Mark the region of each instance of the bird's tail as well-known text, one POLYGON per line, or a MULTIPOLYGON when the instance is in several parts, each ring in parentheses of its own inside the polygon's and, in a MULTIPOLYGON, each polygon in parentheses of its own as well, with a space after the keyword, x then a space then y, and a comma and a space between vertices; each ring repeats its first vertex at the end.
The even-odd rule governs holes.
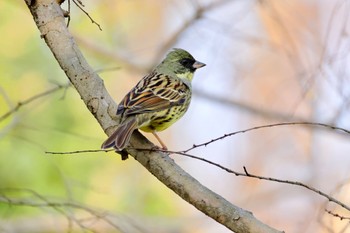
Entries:
POLYGON ((137 120, 135 117, 131 117, 128 119, 120 125, 118 127, 114 133, 110 136, 108 138, 102 145, 100 148, 105 149, 113 147, 120 151, 124 149, 128 143, 132 134, 135 129, 137 129, 137 120))

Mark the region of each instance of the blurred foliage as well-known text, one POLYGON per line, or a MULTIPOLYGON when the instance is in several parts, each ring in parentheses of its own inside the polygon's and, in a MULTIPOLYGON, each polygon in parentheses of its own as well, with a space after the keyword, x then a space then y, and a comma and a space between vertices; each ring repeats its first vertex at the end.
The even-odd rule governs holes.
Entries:
MULTIPOLYGON (((48 155, 44 151, 67 151, 89 149, 98 149, 105 136, 101 128, 87 109, 73 88, 62 89, 22 106, 19 110, 0 123, 0 190, 7 188, 31 189, 43 196, 63 200, 70 200, 119 213, 130 213, 142 216, 176 216, 178 207, 174 199, 178 199, 158 181, 131 159, 123 163, 118 155, 113 153, 102 153, 71 155, 48 155)), ((3 1, 0 5, 1 18, 0 27, 2 34, 0 50, 0 68, 1 72, 0 85, 0 115, 4 114, 22 101, 54 87, 58 84, 65 85, 68 80, 41 38, 29 12, 23 1, 3 1)), ((122 41, 115 41, 122 36, 112 36, 104 32, 112 31, 114 22, 120 20, 116 18, 125 16, 108 11, 108 14, 103 13, 104 7, 113 7, 120 13, 127 14, 130 20, 122 26, 125 31, 140 29, 141 24, 130 19, 142 19, 128 15, 139 3, 127 4, 120 3, 97 4, 97 8, 84 1, 88 12, 100 23, 105 31, 100 32, 96 26, 72 4, 72 17, 70 29, 79 36, 88 38, 93 34, 102 43, 109 44, 122 43, 118 46, 124 46, 122 41)), ((46 214, 37 208, 0 204, 0 219, 46 214)), ((96 69, 118 67, 118 63, 110 59, 88 54, 87 58, 96 69)), ((101 76, 114 77, 126 71, 117 71, 107 72, 101 76)), ((21 192, 11 192, 10 197, 21 197, 21 192)), ((133 35, 129 35, 124 37, 126 43, 133 35)), ((28 198, 36 198, 32 195, 27 194, 28 198)), ((156 19, 149 19, 151 24, 156 19)))

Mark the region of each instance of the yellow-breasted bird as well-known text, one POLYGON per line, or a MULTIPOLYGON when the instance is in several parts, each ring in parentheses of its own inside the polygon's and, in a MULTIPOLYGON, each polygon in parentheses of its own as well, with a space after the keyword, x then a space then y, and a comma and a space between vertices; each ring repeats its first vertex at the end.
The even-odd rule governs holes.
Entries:
POLYGON ((105 149, 113 147, 120 151, 126 147, 134 130, 139 129, 146 132, 151 132, 158 140, 164 149, 166 149, 165 144, 160 139, 155 131, 161 131, 166 129, 184 115, 188 108, 190 103, 192 92, 191 82, 195 71, 199 68, 205 66, 205 64, 195 60, 191 54, 182 49, 173 49, 159 65, 149 74, 142 78, 134 88, 123 98, 118 107, 116 114, 120 116, 121 121, 115 132, 102 144, 101 148, 105 149))

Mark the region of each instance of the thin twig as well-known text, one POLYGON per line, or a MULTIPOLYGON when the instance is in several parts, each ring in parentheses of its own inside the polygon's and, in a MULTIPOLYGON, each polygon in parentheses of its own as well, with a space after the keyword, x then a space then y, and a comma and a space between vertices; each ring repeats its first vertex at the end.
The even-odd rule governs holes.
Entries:
POLYGON ((71 19, 71 13, 70 15, 71 9, 71 4, 70 0, 68 0, 68 11, 69 13, 67 23, 67 27, 68 29, 71 19))
POLYGON ((100 149, 92 149, 90 150, 80 150, 65 152, 59 152, 49 151, 45 151, 45 154, 58 155, 68 155, 73 154, 90 153, 103 152, 107 152, 116 151, 113 149, 104 150, 100 149))
POLYGON ((326 212, 331 215, 340 219, 341 220, 350 220, 350 217, 343 216, 333 212, 327 209, 325 209, 326 212))
POLYGON ((194 144, 191 148, 181 151, 185 153, 186 153, 194 149, 201 147, 206 146, 212 143, 234 135, 244 133, 255 130, 280 126, 297 125, 301 125, 316 126, 325 127, 333 130, 337 130, 350 135, 350 130, 349 130, 331 125, 322 123, 312 122, 281 122, 283 123, 278 123, 265 125, 259 126, 254 127, 243 130, 237 131, 231 133, 225 134, 224 135, 206 142, 198 144, 194 144))
POLYGON ((80 0, 72 0, 79 9, 90 19, 92 23, 97 25, 100 31, 102 31, 102 29, 100 25, 100 24, 97 23, 88 13, 88 12, 83 9, 84 5, 83 4, 80 0))
POLYGON ((293 185, 302 187, 318 194, 324 197, 329 200, 329 201, 339 205, 340 206, 349 211, 350 211, 350 206, 347 205, 319 190, 313 187, 297 181, 284 180, 270 177, 266 177, 252 174, 248 172, 247 168, 245 166, 243 167, 244 171, 244 173, 238 172, 223 166, 219 164, 203 158, 185 153, 183 152, 171 151, 167 151, 168 153, 181 155, 184 156, 199 160, 210 164, 220 168, 225 171, 229 173, 231 173, 237 176, 242 176, 247 177, 264 180, 293 185))

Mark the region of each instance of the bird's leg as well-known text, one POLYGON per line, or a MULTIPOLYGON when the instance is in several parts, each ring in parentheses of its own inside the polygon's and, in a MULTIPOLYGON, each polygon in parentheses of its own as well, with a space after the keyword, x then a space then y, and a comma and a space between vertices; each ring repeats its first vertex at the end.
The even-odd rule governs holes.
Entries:
POLYGON ((166 146, 156 133, 154 130, 152 133, 156 138, 161 145, 163 150, 167 150, 167 147, 166 146))

